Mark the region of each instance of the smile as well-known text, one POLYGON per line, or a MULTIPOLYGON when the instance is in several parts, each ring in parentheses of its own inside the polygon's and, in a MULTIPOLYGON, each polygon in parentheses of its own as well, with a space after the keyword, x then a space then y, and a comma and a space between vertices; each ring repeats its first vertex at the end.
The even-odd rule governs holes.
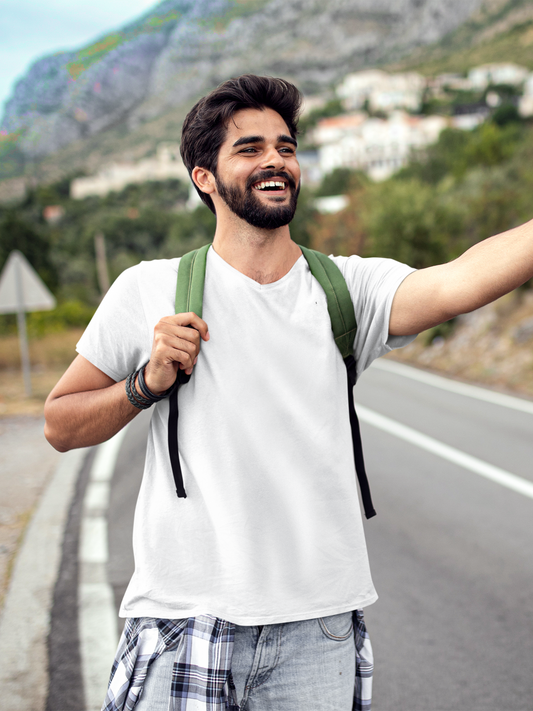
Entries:
POLYGON ((285 190, 287 186, 287 182, 280 180, 271 180, 269 181, 263 181, 255 184, 253 187, 254 190, 263 191, 281 191, 285 190))

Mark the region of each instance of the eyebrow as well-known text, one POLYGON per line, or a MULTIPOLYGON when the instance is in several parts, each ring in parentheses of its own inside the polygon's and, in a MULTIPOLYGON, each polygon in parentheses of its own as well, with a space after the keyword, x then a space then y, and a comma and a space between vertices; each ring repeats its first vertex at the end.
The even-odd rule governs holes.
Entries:
MULTIPOLYGON (((244 136, 238 139, 233 145, 233 147, 236 147, 247 144, 252 144, 264 142, 265 140, 264 136, 256 135, 249 136, 244 136)), ((297 141, 290 136, 284 134, 280 134, 277 138, 278 143, 288 143, 297 148, 297 141)))

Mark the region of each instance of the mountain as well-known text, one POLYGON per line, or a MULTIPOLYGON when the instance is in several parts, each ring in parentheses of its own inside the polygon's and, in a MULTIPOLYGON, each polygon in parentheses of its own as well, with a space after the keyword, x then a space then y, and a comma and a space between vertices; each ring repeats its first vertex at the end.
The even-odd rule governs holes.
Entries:
POLYGON ((95 169, 112 156, 139 158, 152 152, 158 140, 177 140, 183 115, 196 99, 228 77, 247 72, 282 76, 294 80, 307 95, 328 90, 347 73, 369 66, 388 65, 416 56, 419 65, 432 47, 443 47, 465 27, 471 27, 465 38, 503 21, 510 15, 531 10, 531 2, 513 0, 345 0, 164 0, 136 21, 80 50, 52 55, 37 61, 17 84, 5 110, 0 137, 0 179, 30 173, 36 180, 52 179, 66 172, 95 169))
POLYGON ((483 0, 368 0, 241 0, 165 0, 140 19, 78 51, 56 54, 37 61, 15 87, 12 98, 7 102, 1 128, 9 134, 19 134, 18 147, 26 159, 37 160, 81 139, 104 132, 121 123, 128 132, 177 106, 189 103, 229 76, 247 72, 292 77, 305 91, 314 92, 328 87, 348 72, 402 54, 419 45, 435 41, 467 19, 483 0))

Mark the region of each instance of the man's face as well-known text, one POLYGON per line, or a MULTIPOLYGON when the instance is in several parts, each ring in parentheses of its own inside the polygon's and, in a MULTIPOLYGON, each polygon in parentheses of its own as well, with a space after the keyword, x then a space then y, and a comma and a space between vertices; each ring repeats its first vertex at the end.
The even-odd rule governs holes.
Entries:
POLYGON ((300 170, 296 155, 296 142, 291 137, 287 126, 279 114, 269 108, 262 110, 248 109, 237 112, 230 121, 226 138, 220 149, 216 177, 217 192, 229 209, 239 217, 255 227, 265 229, 274 229, 288 224, 294 216, 300 185, 300 170))

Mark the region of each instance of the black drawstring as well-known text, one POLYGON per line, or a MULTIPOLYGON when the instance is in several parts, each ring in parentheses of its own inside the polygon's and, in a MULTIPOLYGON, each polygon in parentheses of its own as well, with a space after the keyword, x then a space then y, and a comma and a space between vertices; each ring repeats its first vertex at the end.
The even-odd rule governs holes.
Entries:
POLYGON ((356 380, 356 363, 354 358, 351 354, 344 359, 347 372, 349 414, 352 433, 352 439, 355 465, 364 511, 367 519, 377 515, 373 505, 363 457, 362 444, 359 423, 355 409, 353 395, 353 390, 356 380))

